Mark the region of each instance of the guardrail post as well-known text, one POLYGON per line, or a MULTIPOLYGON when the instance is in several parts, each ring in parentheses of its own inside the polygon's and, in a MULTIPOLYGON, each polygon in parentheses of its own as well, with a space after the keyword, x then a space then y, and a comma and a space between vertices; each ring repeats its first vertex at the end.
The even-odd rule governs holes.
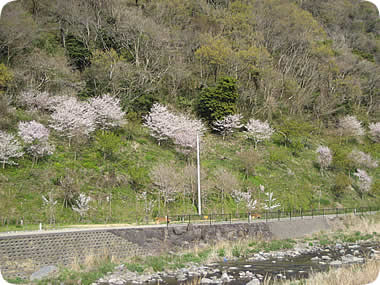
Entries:
POLYGON ((232 224, 232 213, 229 214, 230 220, 230 224, 232 224))
POLYGON ((169 215, 167 215, 166 218, 167 228, 169 224, 169 215))
POLYGON ((212 214, 210 214, 210 226, 212 223, 212 214))
POLYGON ((292 216, 292 211, 290 209, 289 213, 290 213, 289 217, 290 215, 290 221, 292 216))
POLYGON ((336 208, 336 217, 338 217, 338 208, 336 208))
POLYGON ((267 210, 265 213, 266 224, 268 221, 267 210))
POLYGON ((325 209, 323 207, 323 218, 325 215, 325 209))
POLYGON ((280 221, 280 216, 281 210, 278 210, 278 221, 280 221))
POLYGON ((303 209, 301 209, 301 219, 303 219, 303 209))
POLYGON ((188 218, 188 224, 192 223, 191 222, 191 217, 189 213, 188 218))
POLYGON ((311 210, 312 220, 314 216, 313 209, 311 210))

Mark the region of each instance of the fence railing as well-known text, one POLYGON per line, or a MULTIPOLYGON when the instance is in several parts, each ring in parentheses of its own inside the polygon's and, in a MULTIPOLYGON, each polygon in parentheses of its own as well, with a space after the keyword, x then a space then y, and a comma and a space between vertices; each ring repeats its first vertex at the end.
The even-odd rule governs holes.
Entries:
MULTIPOLYGON (((355 208, 334 208, 312 209, 296 209, 285 211, 284 210, 270 211, 239 212, 222 214, 214 213, 200 215, 194 214, 169 215, 162 217, 157 217, 153 218, 145 216, 137 216, 133 218, 133 222, 120 220, 108 220, 107 222, 101 221, 83 220, 78 222, 77 224, 89 225, 94 224, 121 223, 120 224, 126 223, 136 225, 166 224, 168 226, 178 224, 205 224, 226 223, 247 222, 264 221, 262 222, 301 219, 313 219, 314 217, 335 216, 339 216, 351 214, 358 215, 363 215, 367 213, 380 211, 380 207, 359 207, 355 208)), ((37 219, 11 218, 5 216, 0 216, 0 227, 5 227, 14 226, 15 230, 20 229, 38 229, 43 222, 45 228, 55 228, 56 225, 61 226, 69 225, 66 223, 55 223, 49 227, 45 227, 50 222, 37 219)))

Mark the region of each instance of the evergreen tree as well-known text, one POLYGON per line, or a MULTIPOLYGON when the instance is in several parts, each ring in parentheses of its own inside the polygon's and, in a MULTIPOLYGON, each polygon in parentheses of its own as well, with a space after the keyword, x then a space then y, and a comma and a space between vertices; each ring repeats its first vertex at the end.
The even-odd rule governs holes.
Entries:
POLYGON ((218 81, 216 86, 203 89, 199 96, 197 104, 197 110, 200 116, 204 118, 209 122, 221 119, 236 112, 236 103, 238 96, 237 88, 236 84, 236 80, 230 77, 221 77, 218 81))

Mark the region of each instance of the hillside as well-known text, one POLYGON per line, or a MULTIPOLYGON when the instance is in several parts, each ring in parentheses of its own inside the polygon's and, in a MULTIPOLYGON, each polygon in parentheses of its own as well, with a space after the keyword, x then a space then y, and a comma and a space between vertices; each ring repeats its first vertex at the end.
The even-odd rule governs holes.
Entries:
POLYGON ((277 209, 372 206, 380 204, 380 122, 380 20, 375 6, 355 0, 155 0, 74 0, 70 1, 24 0, 11 3, 4 8, 0 24, 0 147, 2 153, 0 175, 0 224, 10 219, 17 220, 68 223, 85 222, 134 222, 149 217, 196 212, 196 164, 195 133, 204 127, 201 142, 201 183, 205 213, 245 211, 257 200, 256 209, 263 210, 270 192, 280 205, 277 209), (240 120, 233 133, 221 134, 221 129, 215 130, 216 122, 239 113, 240 120), (147 119, 153 105, 165 108, 166 118, 149 130, 147 119), (13 136, 25 154, 4 158, 7 150, 4 142, 6 136, 13 136), (264 125, 265 137, 257 138, 253 119, 264 125), (65 130, 62 116, 71 117, 72 125, 65 130), (330 152, 316 153, 320 146, 327 147, 330 152), (26 122, 37 121, 32 131, 26 122), (24 124, 25 132, 20 132, 20 125, 24 124))

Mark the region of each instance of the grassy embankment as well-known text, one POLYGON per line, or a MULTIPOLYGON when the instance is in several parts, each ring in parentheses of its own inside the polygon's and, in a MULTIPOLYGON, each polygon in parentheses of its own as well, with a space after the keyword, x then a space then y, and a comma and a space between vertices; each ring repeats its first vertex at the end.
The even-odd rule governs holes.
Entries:
MULTIPOLYGON (((99 145, 97 136, 85 144, 69 147, 66 142, 55 137, 56 153, 33 166, 28 157, 19 161, 19 166, 7 167, 0 173, 0 208, 8 210, 1 214, 1 222, 8 221, 16 223, 23 219, 25 225, 49 222, 49 217, 54 216, 57 226, 75 224, 80 220, 79 215, 64 202, 81 192, 91 196, 90 210, 80 223, 142 223, 148 217, 170 214, 196 213, 196 209, 192 202, 192 197, 196 197, 196 179, 194 169, 194 153, 187 158, 170 144, 157 145, 140 123, 130 123, 125 127, 118 131, 113 143, 116 147, 105 160, 99 145), (155 182, 151 174, 152 168, 161 163, 165 163, 173 167, 173 175, 179 177, 175 199, 168 204, 168 210, 164 209, 163 201, 157 202, 158 192, 155 182), (51 193, 58 203, 51 212, 43 203, 42 196, 51 193), (145 201, 138 195, 147 191, 147 199, 156 203, 147 215, 145 213, 145 201), (186 167, 191 162, 193 170, 184 173, 186 167)), ((264 198, 258 187, 262 183, 267 191, 274 191, 274 196, 284 209, 298 209, 302 208, 374 206, 380 203, 376 191, 380 177, 380 167, 368 170, 374 181, 371 193, 362 195, 357 191, 357 182, 352 175, 355 170, 355 163, 347 158, 354 148, 370 154, 375 159, 379 159, 380 151, 379 144, 373 144, 368 138, 363 138, 360 144, 357 140, 342 140, 331 133, 330 129, 312 133, 300 132, 294 139, 304 141, 304 146, 295 148, 283 145, 279 134, 269 142, 261 145, 256 149, 240 133, 231 138, 223 140, 218 136, 209 134, 203 139, 201 156, 202 174, 203 208, 205 213, 213 213, 246 211, 245 206, 236 204, 229 193, 232 189, 251 190, 254 198, 263 203, 264 198), (335 153, 332 166, 322 174, 318 168, 315 150, 319 144, 329 145, 335 153), (231 179, 223 182, 218 168, 230 174, 231 179), (224 187, 225 199, 221 198, 221 187, 224 187)), ((0 230, 12 230, 23 227, 19 226, 0 230)))

